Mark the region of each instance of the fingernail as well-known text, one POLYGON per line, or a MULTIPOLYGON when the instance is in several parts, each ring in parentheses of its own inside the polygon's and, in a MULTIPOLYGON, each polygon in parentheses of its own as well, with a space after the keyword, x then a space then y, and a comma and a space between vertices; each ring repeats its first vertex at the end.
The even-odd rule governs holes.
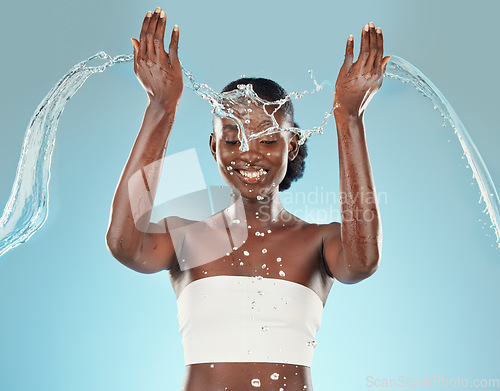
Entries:
POLYGON ((161 11, 160 16, 160 18, 164 18, 165 16, 165 12, 163 11, 161 11))
POLYGON ((365 25, 364 27, 364 31, 367 32, 368 32, 368 25, 365 25))
POLYGON ((161 12, 161 8, 159 7, 158 6, 155 10, 155 13, 160 13, 161 12))
POLYGON ((374 27, 374 23, 372 22, 370 22, 369 25, 370 27, 374 27))
POLYGON ((152 16, 152 12, 150 11, 148 11, 146 15, 146 17, 151 17, 152 16))
POLYGON ((347 39, 352 41, 353 39, 353 35, 352 34, 348 37, 349 38, 347 39))
POLYGON ((376 31, 378 34, 381 34, 382 32, 381 28, 377 28, 376 31))
POLYGON ((176 31, 180 30, 179 29, 178 25, 174 25, 173 29, 176 31))

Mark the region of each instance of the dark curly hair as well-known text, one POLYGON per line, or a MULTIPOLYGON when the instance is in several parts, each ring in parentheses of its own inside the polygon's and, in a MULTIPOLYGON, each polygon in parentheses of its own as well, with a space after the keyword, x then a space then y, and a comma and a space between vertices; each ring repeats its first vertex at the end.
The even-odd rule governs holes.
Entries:
MULTIPOLYGON (((262 99, 270 102, 284 99, 287 95, 286 91, 278 84, 270 79, 262 78, 247 78, 245 77, 231 82, 225 86, 221 92, 222 93, 236 90, 239 84, 251 84, 255 93, 262 99)), ((304 144, 300 145, 298 153, 294 160, 288 162, 286 174, 279 186, 279 191, 283 191, 289 189, 292 183, 302 177, 305 169, 305 159, 307 155, 307 147, 305 142, 304 144)), ((294 113, 292 101, 288 99, 281 109, 287 117, 288 117, 293 124, 293 126, 299 128, 299 125, 294 120, 294 113)))

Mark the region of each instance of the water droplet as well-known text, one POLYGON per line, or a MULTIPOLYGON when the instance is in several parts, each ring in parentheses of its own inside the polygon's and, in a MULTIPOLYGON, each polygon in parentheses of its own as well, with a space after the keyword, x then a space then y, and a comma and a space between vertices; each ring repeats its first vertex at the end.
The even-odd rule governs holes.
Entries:
POLYGON ((266 268, 266 264, 263 264, 262 267, 263 269, 266 268))
POLYGON ((267 249, 263 248, 265 249, 262 249, 262 253, 267 253, 267 249))
POLYGON ((211 364, 210 367, 213 368, 214 368, 214 364, 211 364))
POLYGON ((271 233, 272 232, 269 228, 269 230, 267 230, 267 233, 271 233))
POLYGON ((244 265, 244 262, 240 262, 240 265, 244 265))
POLYGON ((281 256, 280 258, 279 256, 277 259, 277 262, 281 262, 282 260, 281 256))
POLYGON ((273 380, 278 380, 279 378, 279 374, 275 372, 276 373, 274 373, 269 377, 273 380))
POLYGON ((252 385, 252 386, 256 387, 260 387, 261 384, 260 379, 252 379, 251 383, 252 385))
POLYGON ((285 272, 282 270, 280 270, 279 275, 283 277, 285 276, 285 272))
POLYGON ((256 231, 255 234, 256 236, 260 236, 260 232, 258 231, 256 231))
POLYGON ((247 125, 248 124, 250 123, 250 120, 248 119, 244 121, 247 125))
POLYGON ((243 250, 243 254, 246 256, 249 256, 249 252, 245 250, 244 252, 243 250))
POLYGON ((234 169, 230 166, 227 166, 226 169, 230 171, 230 170, 234 169))
POLYGON ((233 222, 235 224, 239 224, 240 222, 240 220, 238 219, 234 219, 233 222))
POLYGON ((314 340, 310 341, 308 341, 307 344, 307 346, 313 346, 315 348, 317 346, 317 342, 314 340))
POLYGON ((258 195, 257 198, 257 200, 262 200, 265 198, 262 196, 258 195))

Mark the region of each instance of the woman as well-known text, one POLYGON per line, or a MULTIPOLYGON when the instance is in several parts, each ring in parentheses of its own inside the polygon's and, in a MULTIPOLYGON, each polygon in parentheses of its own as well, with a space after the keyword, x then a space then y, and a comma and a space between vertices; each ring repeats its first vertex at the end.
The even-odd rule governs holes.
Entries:
MULTIPOLYGON (((338 134, 342 222, 322 225, 306 223, 292 215, 281 206, 279 192, 299 175, 305 151, 299 144, 297 136, 290 132, 280 132, 248 140, 248 150, 242 152, 235 122, 229 118, 214 118, 214 131, 210 136, 210 148, 222 176, 233 192, 234 204, 199 224, 178 218, 164 222, 165 226, 149 223, 151 211, 145 213, 143 196, 134 197, 134 174, 163 160, 183 87, 182 70, 177 56, 179 29, 174 25, 168 53, 163 48, 166 14, 158 7, 154 13, 148 12, 143 23, 139 41, 133 39, 135 73, 147 92, 149 100, 140 131, 116 189, 106 240, 109 250, 116 259, 131 269, 144 273, 168 270, 177 301, 185 355, 186 369, 183 391, 263 389, 311 390, 310 364, 315 343, 313 338, 321 319, 321 313, 334 279, 351 284, 362 280, 375 273, 380 260, 382 236, 378 205, 364 134, 363 117, 367 104, 382 84, 383 74, 390 57, 383 57, 383 33, 371 23, 363 27, 359 59, 353 63, 353 36, 348 38, 344 63, 340 71, 335 88, 334 111, 338 134), (232 247, 226 251, 228 237, 232 247)), ((258 102, 241 99, 232 105, 234 116, 243 123, 248 137, 273 125, 268 110, 258 102)), ((252 84, 258 96, 265 101, 274 101, 276 97, 272 90, 280 92, 280 87, 268 80, 244 79, 252 84)), ((281 129, 294 127, 293 110, 290 103, 276 110, 275 117, 281 129)), ((160 170, 154 169, 145 173, 150 193, 155 195, 160 170)), ((226 87, 229 91, 240 82, 236 81, 226 87)))

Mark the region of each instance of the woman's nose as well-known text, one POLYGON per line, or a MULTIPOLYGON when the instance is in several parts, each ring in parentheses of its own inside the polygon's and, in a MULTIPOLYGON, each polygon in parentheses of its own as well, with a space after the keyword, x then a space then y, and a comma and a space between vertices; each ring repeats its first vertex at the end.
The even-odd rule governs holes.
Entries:
POLYGON ((259 140, 255 139, 253 140, 248 140, 248 151, 241 152, 239 156, 240 159, 245 162, 249 164, 254 164, 262 160, 263 156, 262 152, 260 150, 260 145, 259 140))

